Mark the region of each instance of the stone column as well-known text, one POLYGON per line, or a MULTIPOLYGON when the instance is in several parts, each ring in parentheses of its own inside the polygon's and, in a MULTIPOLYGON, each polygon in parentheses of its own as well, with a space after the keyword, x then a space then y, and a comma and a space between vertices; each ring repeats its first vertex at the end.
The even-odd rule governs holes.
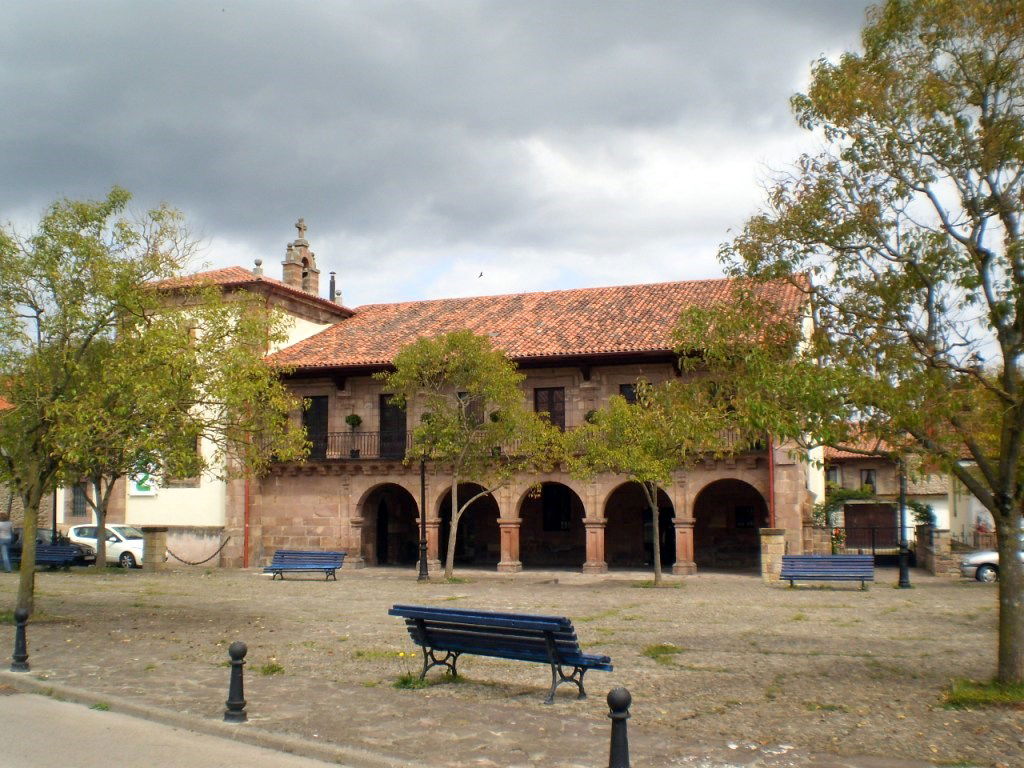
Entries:
POLYGON ((677 575, 692 575, 697 571, 694 559, 694 519, 680 519, 676 518, 674 522, 676 546, 676 561, 672 568, 672 574, 677 575))
POLYGON ((520 560, 520 532, 521 518, 507 520, 499 518, 501 558, 497 568, 497 572, 510 573, 516 573, 522 571, 522 564, 520 560))
POLYGON ((782 557, 786 551, 786 530, 779 528, 763 528, 759 530, 761 545, 761 567, 763 580, 767 583, 779 581, 782 567, 782 557))
POLYGON ((363 554, 363 530, 364 518, 356 516, 349 519, 351 546, 346 557, 345 565, 353 569, 360 569, 365 567, 366 563, 363 554))
POLYGON ((143 526, 143 569, 147 571, 162 571, 167 569, 167 562, 166 548, 168 527, 143 526))
POLYGON ((440 530, 441 520, 437 518, 431 519, 428 518, 426 522, 427 552, 427 566, 429 575, 436 575, 442 571, 442 564, 439 558, 439 552, 440 530))
POLYGON ((586 560, 582 569, 582 573, 597 574, 606 573, 608 569, 605 553, 605 535, 606 519, 584 519, 586 542, 586 560))

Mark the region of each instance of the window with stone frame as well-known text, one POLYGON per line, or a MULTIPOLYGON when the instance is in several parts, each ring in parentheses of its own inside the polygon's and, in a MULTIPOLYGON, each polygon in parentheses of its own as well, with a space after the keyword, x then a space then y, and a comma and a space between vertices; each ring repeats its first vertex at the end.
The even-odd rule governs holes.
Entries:
POLYGON ((87 489, 85 483, 77 483, 72 486, 70 517, 75 518, 84 518, 88 516, 87 489))
POLYGON ((842 472, 840 466, 835 465, 827 467, 825 477, 827 486, 842 487, 842 472))
POLYGON ((876 469, 862 469, 860 472, 860 484, 861 490, 869 491, 873 493, 877 491, 876 478, 876 469))
POLYGON ((536 413, 548 413, 551 424, 564 431, 565 427, 565 387, 550 387, 548 388, 534 388, 534 408, 536 413))
POLYGON ((472 398, 468 392, 457 392, 458 399, 465 409, 465 412, 469 425, 476 427, 484 423, 484 402, 482 398, 478 396, 472 398))
POLYGON ((619 385, 619 395, 623 397, 629 404, 635 404, 637 401, 637 385, 634 383, 624 383, 619 385))

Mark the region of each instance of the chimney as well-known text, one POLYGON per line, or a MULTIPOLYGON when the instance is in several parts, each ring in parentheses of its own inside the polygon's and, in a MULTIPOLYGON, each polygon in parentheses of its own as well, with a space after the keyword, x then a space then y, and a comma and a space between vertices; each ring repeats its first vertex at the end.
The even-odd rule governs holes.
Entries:
POLYGON ((285 259, 282 263, 282 280, 289 286, 314 295, 318 295, 319 270, 317 269, 315 256, 309 248, 309 244, 305 237, 307 227, 301 217, 295 225, 298 231, 298 237, 287 246, 285 259))
POLYGON ((255 265, 252 271, 254 275, 263 275, 262 263, 263 265, 262 259, 255 259, 255 265))
POLYGON ((330 275, 329 288, 329 300, 333 302, 336 300, 336 274, 333 270, 328 274, 330 275))

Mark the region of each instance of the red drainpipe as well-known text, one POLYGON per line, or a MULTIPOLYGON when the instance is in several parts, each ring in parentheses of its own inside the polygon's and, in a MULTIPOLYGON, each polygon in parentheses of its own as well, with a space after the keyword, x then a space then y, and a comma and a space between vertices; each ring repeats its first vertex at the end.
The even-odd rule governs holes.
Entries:
POLYGON ((767 443, 768 451, 768 472, 769 470, 768 484, 769 528, 776 528, 775 517, 775 504, 774 485, 775 481, 774 474, 774 455, 772 437, 769 434, 767 443))
POLYGON ((244 483, 244 516, 243 539, 243 568, 249 568, 249 552, 250 548, 249 544, 250 528, 250 479, 246 477, 244 483))

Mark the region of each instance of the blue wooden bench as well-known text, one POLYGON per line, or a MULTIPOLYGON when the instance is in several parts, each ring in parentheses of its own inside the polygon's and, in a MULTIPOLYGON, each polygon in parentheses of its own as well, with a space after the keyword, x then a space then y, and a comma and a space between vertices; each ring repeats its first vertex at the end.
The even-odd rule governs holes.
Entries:
MULTIPOLYGON (((62 568, 69 569, 71 565, 78 563, 82 555, 81 547, 71 544, 50 544, 36 543, 35 562, 37 566, 47 566, 51 568, 62 568)), ((20 550, 11 553, 12 564, 20 562, 21 554, 20 550)))
POLYGON ((872 555, 784 555, 782 559, 781 580, 789 580, 791 588, 795 581, 861 581, 861 589, 866 589, 866 582, 874 580, 874 559, 872 555))
POLYGON ((465 653, 505 659, 549 664, 551 669, 552 682, 545 704, 552 704, 557 687, 563 683, 574 683, 578 689, 578 699, 586 699, 583 677, 588 669, 612 671, 611 659, 607 656, 589 655, 582 652, 571 621, 564 617, 463 610, 406 605, 394 605, 388 615, 404 617, 411 639, 422 649, 424 660, 421 680, 432 666, 445 666, 453 676, 457 676, 456 664, 459 656, 465 653), (562 670, 572 666, 572 672, 568 675, 562 670), (444 656, 438 659, 437 652, 444 652, 444 656))
POLYGON ((274 553, 271 564, 263 568, 264 573, 273 573, 272 580, 280 576, 283 581, 285 572, 324 572, 325 580, 336 579, 336 570, 341 568, 347 551, 304 551, 279 549, 274 553))

